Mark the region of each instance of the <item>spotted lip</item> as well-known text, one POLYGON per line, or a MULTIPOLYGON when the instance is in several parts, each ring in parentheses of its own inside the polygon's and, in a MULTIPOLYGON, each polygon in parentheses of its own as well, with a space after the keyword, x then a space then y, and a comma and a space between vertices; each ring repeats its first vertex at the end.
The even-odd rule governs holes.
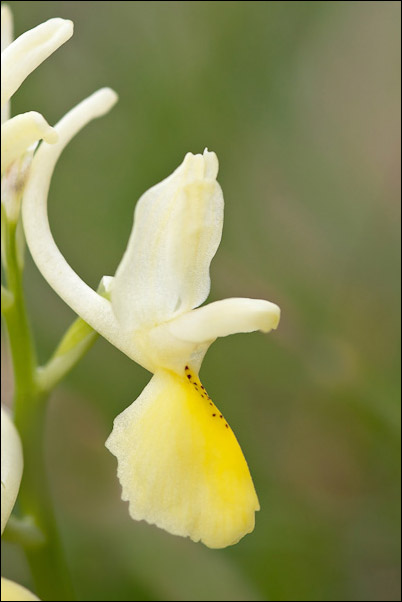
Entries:
MULTIPOLYGON (((212 417, 216 417, 218 414, 220 419, 224 419, 222 414, 220 414, 208 393, 195 374, 187 364, 185 367, 185 373, 188 380, 189 385, 193 385, 196 391, 197 391, 201 398, 209 400, 209 405, 213 407, 211 408, 216 410, 216 412, 212 413, 212 417)), ((229 426, 227 422, 225 422, 225 427, 229 430, 229 426)))

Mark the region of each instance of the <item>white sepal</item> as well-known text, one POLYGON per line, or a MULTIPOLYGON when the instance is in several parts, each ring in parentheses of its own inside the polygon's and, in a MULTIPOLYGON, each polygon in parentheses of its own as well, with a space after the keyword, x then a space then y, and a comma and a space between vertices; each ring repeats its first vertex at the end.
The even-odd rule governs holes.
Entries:
POLYGON ((125 339, 114 316, 110 302, 97 293, 79 278, 66 261, 55 243, 49 227, 47 212, 47 201, 51 178, 59 156, 72 138, 90 121, 107 113, 117 100, 117 94, 109 88, 103 88, 93 94, 71 110, 55 127, 60 139, 56 144, 50 145, 44 142, 35 154, 24 193, 22 211, 25 235, 32 256, 43 276, 66 303, 93 328, 124 352, 131 356, 129 336, 125 339))

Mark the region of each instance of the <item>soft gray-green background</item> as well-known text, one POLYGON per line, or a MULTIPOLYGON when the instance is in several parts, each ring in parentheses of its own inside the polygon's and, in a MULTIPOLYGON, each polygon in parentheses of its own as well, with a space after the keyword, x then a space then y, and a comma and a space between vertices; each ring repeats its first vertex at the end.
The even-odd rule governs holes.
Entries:
MULTIPOLYGON (((121 99, 111 114, 86 128, 64 153, 51 187, 50 218, 56 240, 75 270, 94 287, 103 274, 113 274, 127 243, 135 203, 142 192, 174 170, 187 151, 201 152, 206 146, 217 153, 227 209, 222 243, 212 267, 211 300, 241 295, 271 299, 283 308, 280 329, 272 335, 241 335, 218 341, 208 353, 200 376, 237 434, 249 464, 261 503, 255 531, 234 547, 217 552, 130 520, 117 483, 115 460, 103 446, 115 416, 137 397, 150 376, 102 339, 54 395, 48 429, 48 460, 57 512, 80 600, 399 600, 399 592, 399 84, 399 2, 117 2, 11 2, 17 34, 55 15, 75 21, 75 36, 27 80, 13 101, 13 111, 38 110, 52 123, 85 96, 104 84, 117 90, 121 99)), ((73 316, 27 260, 26 288, 41 359, 46 358, 73 316)), ((5 546, 3 574, 30 586, 31 580, 19 550, 5 546)))

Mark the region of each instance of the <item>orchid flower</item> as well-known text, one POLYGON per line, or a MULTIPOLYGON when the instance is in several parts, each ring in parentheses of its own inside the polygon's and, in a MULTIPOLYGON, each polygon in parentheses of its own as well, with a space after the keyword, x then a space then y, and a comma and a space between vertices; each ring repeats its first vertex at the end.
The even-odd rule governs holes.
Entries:
POLYGON ((16 92, 28 75, 65 42, 70 38, 73 32, 73 25, 71 21, 58 18, 51 19, 26 32, 12 42, 12 34, 13 26, 11 13, 7 5, 2 5, 1 10, 1 146, 1 201, 6 217, 10 223, 17 223, 19 218, 21 197, 35 148, 41 139, 49 143, 57 142, 57 133, 39 112, 31 111, 10 118, 10 98, 16 92))
POLYGON ((223 194, 217 181, 218 161, 215 153, 187 154, 182 163, 170 176, 143 194, 136 206, 134 224, 127 248, 115 276, 103 279, 109 298, 100 295, 83 282, 62 256, 51 234, 47 214, 47 199, 52 174, 62 150, 79 130, 92 119, 106 113, 116 101, 115 93, 105 87, 73 108, 55 127, 59 140, 53 145, 43 142, 34 157, 25 190, 22 209, 25 234, 33 258, 48 283, 82 319, 128 356, 155 375, 138 399, 116 418, 106 446, 117 458, 123 500, 129 501, 129 514, 136 520, 145 520, 177 535, 187 536, 212 548, 221 548, 235 543, 254 528, 254 516, 259 504, 248 467, 236 438, 224 417, 200 382, 198 374, 207 349, 217 338, 238 332, 269 331, 278 325, 280 312, 278 306, 265 300, 236 298, 221 300, 199 308, 207 298, 210 288, 209 266, 220 242, 223 223, 223 194))
POLYGON ((20 86, 28 75, 35 69, 58 48, 71 37, 73 30, 73 25, 71 21, 58 18, 51 19, 24 33, 12 42, 12 16, 7 6, 2 6, 1 14, 2 28, 1 36, 2 40, 1 67, 1 107, 2 113, 1 152, 1 173, 4 174, 11 165, 33 145, 42 139, 49 143, 54 143, 57 139, 57 134, 40 113, 32 111, 9 118, 9 102, 11 97, 20 86))
MULTIPOLYGON (((19 490, 23 469, 23 460, 22 447, 19 435, 7 411, 1 408, 1 534, 3 532, 15 503, 19 490)), ((28 590, 22 586, 5 578, 1 578, 1 601, 8 601, 17 600, 19 601, 38 600, 38 598, 28 590)))

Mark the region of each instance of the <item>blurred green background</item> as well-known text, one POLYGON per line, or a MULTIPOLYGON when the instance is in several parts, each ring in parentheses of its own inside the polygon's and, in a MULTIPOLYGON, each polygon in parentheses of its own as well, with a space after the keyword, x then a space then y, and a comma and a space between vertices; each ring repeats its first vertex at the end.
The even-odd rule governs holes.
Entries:
MULTIPOLYGON (((223 240, 212 266, 211 300, 234 296, 261 297, 275 302, 283 308, 279 331, 266 336, 258 333, 219 340, 208 352, 200 376, 237 435, 250 467, 261 505, 254 532, 232 548, 214 551, 129 519, 126 504, 121 502, 115 458, 103 447, 115 417, 140 394, 150 375, 101 339, 53 396, 48 427, 48 463, 59 522, 80 600, 399 600, 399 363, 399 208, 400 2, 311 2, 195 1, 167 2, 11 1, 17 35, 50 17, 61 16, 75 21, 75 36, 28 78, 13 100, 13 113, 37 109, 52 123, 97 88, 108 84, 120 93, 120 101, 108 116, 87 127, 64 152, 51 186, 50 219, 56 241, 72 266, 89 284, 96 286, 103 274, 113 274, 124 250, 132 224, 133 207, 143 191, 169 174, 189 151, 215 150, 220 160, 220 180, 227 204, 223 240)), ((73 317, 27 258, 26 289, 40 356, 44 361, 73 317)), ((3 574, 31 587, 28 569, 18 549, 8 544, 3 549, 3 574)))

